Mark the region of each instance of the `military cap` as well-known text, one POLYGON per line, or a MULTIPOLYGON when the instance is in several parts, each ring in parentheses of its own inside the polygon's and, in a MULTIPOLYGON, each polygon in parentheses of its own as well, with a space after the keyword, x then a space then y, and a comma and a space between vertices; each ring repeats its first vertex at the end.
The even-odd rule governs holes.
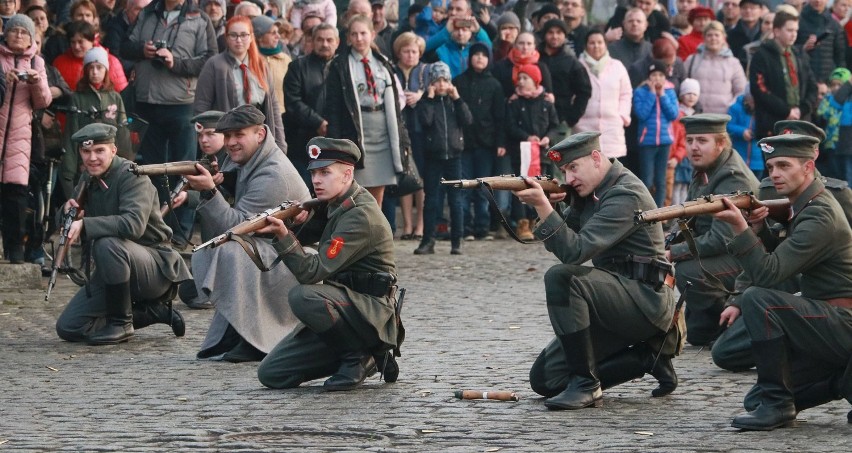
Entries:
POLYGON ((211 110, 196 115, 189 120, 193 123, 196 131, 200 133, 203 129, 216 128, 219 121, 226 112, 211 110))
POLYGON ((110 144, 115 143, 117 128, 111 125, 102 123, 92 123, 83 127, 73 134, 71 138, 72 141, 78 143, 81 148, 88 148, 97 144, 110 144))
POLYGON ((807 135, 818 139, 821 144, 826 138, 826 134, 823 129, 807 121, 795 120, 783 120, 775 123, 773 129, 774 135, 794 134, 807 135))
POLYGON ((581 132, 570 136, 551 147, 546 156, 559 167, 567 164, 579 158, 589 155, 595 150, 600 150, 599 136, 602 135, 598 132, 581 132))
POLYGON ((361 157, 361 152, 357 146, 351 141, 347 139, 335 139, 323 137, 314 137, 308 142, 307 149, 310 160, 307 168, 308 170, 322 168, 337 162, 355 166, 354 165, 361 157))
POLYGON ((241 105, 225 113, 216 124, 216 132, 223 132, 237 130, 252 126, 261 125, 265 123, 266 117, 262 112, 252 105, 241 105))
POLYGON ((817 138, 807 135, 792 133, 773 136, 765 138, 759 141, 759 146, 763 154, 765 161, 778 157, 809 158, 811 159, 815 157, 814 148, 820 142, 817 138))
POLYGON ((730 115, 722 114, 698 114, 681 118, 681 122, 685 128, 685 134, 708 134, 727 133, 726 126, 731 119, 730 115))

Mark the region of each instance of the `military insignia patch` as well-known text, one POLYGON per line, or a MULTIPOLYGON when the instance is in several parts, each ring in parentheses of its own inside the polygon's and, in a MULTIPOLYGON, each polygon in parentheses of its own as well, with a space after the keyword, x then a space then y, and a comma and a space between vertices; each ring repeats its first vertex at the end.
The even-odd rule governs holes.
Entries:
POLYGON ((204 127, 201 122, 196 122, 195 125, 195 131, 199 133, 203 131, 204 127))
POLYGON ((319 146, 315 145, 312 145, 308 147, 308 153, 310 158, 312 159, 316 159, 320 156, 321 152, 321 150, 319 146))
POLYGON ((344 241, 342 237, 336 237, 331 240, 331 243, 326 251, 327 258, 332 259, 336 258, 339 254, 344 244, 344 241))
POLYGON ((85 149, 88 149, 92 147, 94 143, 94 141, 90 139, 91 140, 86 140, 81 143, 81 147, 85 149))
POLYGON ((763 143, 759 145, 761 149, 764 153, 770 154, 774 152, 775 148, 770 145, 766 144, 767 143, 763 143))
POLYGON ((784 129, 781 133, 781 135, 788 134, 792 134, 793 132, 794 131, 788 128, 786 129, 784 129))
POLYGON ((557 151, 553 150, 551 150, 547 152, 547 156, 550 160, 554 162, 558 162, 562 159, 561 155, 562 154, 557 151))

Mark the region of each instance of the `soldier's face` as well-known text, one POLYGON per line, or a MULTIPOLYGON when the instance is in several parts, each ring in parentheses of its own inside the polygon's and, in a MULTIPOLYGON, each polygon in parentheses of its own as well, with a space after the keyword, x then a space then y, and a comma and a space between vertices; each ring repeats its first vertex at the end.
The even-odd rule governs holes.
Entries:
POLYGON ((317 199, 324 201, 333 200, 344 194, 349 187, 349 183, 352 181, 354 166, 339 163, 335 163, 325 167, 310 170, 312 182, 317 199))
POLYGON ((262 126, 251 126, 246 128, 224 132, 225 143, 230 159, 240 165, 247 163, 259 148, 266 136, 266 129, 262 126))
POLYGON ((560 167, 564 177, 566 184, 571 186, 577 192, 580 197, 586 197, 592 194, 596 187, 600 184, 602 177, 597 170, 599 169, 601 155, 599 151, 594 151, 591 155, 579 158, 571 162, 560 167))
POLYGON ((807 187, 805 183, 808 174, 813 174, 814 160, 809 160, 803 163, 798 158, 784 157, 779 157, 766 160, 766 165, 767 171, 777 192, 781 195, 794 197, 802 193, 807 187))
POLYGON ((117 150, 114 144, 97 144, 87 147, 80 147, 80 153, 85 169, 90 176, 99 177, 106 173, 110 166, 113 158, 116 154, 117 150))
POLYGON ((199 146, 203 154, 208 155, 215 154, 224 147, 224 134, 215 132, 215 128, 205 128, 198 133, 197 135, 199 146))
POLYGON ((723 149, 723 143, 717 143, 716 134, 687 134, 686 139, 687 150, 691 162, 696 170, 702 171, 707 169, 714 163, 721 153, 723 149))

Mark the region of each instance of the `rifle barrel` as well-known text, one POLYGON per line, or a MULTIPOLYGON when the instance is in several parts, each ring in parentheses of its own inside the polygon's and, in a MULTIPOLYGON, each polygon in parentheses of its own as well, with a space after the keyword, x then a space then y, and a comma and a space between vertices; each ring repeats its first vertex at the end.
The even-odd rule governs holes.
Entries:
POLYGON ((129 171, 135 175, 139 176, 146 175, 150 176, 173 175, 198 175, 199 173, 195 165, 201 162, 193 161, 181 161, 158 164, 138 165, 132 164, 129 171))

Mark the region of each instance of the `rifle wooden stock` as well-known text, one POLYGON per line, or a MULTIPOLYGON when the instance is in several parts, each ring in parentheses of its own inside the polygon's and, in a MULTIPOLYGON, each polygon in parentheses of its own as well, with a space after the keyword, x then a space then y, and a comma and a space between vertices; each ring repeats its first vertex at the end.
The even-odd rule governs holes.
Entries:
MULTIPOLYGON (((530 188, 522 177, 511 175, 504 175, 465 180, 442 180, 440 184, 456 188, 467 189, 476 189, 485 185, 494 190, 522 190, 530 188)), ((533 176, 528 178, 536 181, 546 193, 562 193, 566 192, 571 188, 559 184, 556 180, 549 176, 533 176)))
POLYGON ((78 219, 79 211, 83 209, 87 194, 88 180, 81 178, 74 192, 74 197, 79 207, 72 207, 63 215, 58 248, 53 258, 51 275, 48 284, 44 301, 48 301, 52 290, 56 282, 58 271, 64 270, 64 262, 67 255, 70 244, 68 238, 71 226, 74 221, 78 219))
POLYGON ((635 224, 646 224, 680 218, 686 218, 701 215, 708 215, 720 212, 726 209, 722 199, 727 198, 736 206, 741 209, 753 209, 764 206, 769 208, 771 218, 778 220, 786 220, 790 202, 788 198, 760 201, 750 193, 738 193, 719 195, 711 195, 695 200, 676 205, 645 211, 636 211, 634 218, 635 224))
POLYGON ((193 252, 209 247, 216 247, 230 241, 233 235, 243 235, 252 233, 262 228, 267 225, 266 218, 271 216, 283 220, 294 217, 303 211, 312 209, 322 202, 316 199, 312 199, 301 203, 293 201, 286 201, 277 206, 252 216, 241 223, 231 228, 224 233, 211 239, 204 243, 193 248, 193 252))
POLYGON ((136 176, 149 175, 147 176, 176 175, 196 175, 200 174, 195 164, 200 164, 212 174, 216 174, 217 170, 213 166, 211 161, 207 159, 202 159, 197 161, 181 161, 158 164, 154 164, 142 165, 132 164, 128 170, 136 176))

